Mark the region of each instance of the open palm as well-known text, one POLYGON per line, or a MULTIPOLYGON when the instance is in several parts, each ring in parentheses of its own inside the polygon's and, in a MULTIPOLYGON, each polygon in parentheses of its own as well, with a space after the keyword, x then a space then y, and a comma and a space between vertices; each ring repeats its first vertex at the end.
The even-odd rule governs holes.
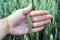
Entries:
POLYGON ((40 31, 44 29, 44 25, 48 24, 52 21, 49 20, 53 17, 51 15, 47 15, 48 13, 49 12, 42 10, 44 11, 31 11, 32 9, 32 5, 28 6, 28 7, 23 9, 19 9, 11 14, 8 18, 9 18, 10 28, 10 32, 9 33, 13 35, 21 35, 29 33, 27 21, 25 15, 28 14, 31 16, 32 26, 33 27, 32 32, 35 32, 40 31))

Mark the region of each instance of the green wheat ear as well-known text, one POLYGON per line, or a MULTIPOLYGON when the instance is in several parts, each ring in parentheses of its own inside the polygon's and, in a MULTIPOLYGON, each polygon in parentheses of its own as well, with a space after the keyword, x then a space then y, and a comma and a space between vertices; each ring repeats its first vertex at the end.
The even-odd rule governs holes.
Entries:
MULTIPOLYGON (((32 23, 31 18, 29 14, 27 14, 26 17, 29 29, 29 33, 31 38, 31 40, 34 40, 34 34, 32 32, 32 23)), ((35 10, 33 0, 32 1, 32 11, 35 10)))
POLYGON ((36 10, 35 9, 34 2, 34 0, 32 0, 32 11, 36 10))
POLYGON ((34 34, 32 32, 32 25, 31 18, 29 14, 27 14, 26 17, 29 29, 29 33, 31 38, 31 40, 35 39, 33 38, 34 36, 33 37, 34 34))
POLYGON ((29 14, 26 15, 26 16, 29 28, 29 31, 31 35, 32 33, 32 24, 31 19, 29 14))

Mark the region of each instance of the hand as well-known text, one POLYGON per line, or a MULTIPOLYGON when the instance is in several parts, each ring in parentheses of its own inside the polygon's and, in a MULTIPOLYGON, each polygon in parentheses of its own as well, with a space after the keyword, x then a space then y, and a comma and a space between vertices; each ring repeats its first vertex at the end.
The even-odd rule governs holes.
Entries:
POLYGON ((50 15, 48 15, 48 12, 43 10, 39 11, 31 11, 32 9, 32 5, 28 6, 28 7, 23 9, 19 9, 14 12, 8 17, 10 25, 10 32, 9 33, 13 35, 21 35, 29 33, 28 26, 26 19, 25 14, 29 14, 31 16, 32 26, 33 27, 32 32, 35 32, 40 31, 44 29, 44 25, 48 24, 52 21, 50 19, 53 17, 50 15))

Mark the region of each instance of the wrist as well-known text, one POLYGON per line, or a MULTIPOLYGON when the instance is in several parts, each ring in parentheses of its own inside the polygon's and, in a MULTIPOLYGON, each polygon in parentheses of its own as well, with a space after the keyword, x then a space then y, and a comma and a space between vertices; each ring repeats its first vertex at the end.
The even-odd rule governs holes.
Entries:
POLYGON ((0 39, 7 35, 8 34, 10 29, 9 25, 8 18, 3 18, 5 19, 1 19, 0 22, 0 39))
POLYGON ((8 34, 10 30, 10 28, 9 19, 7 18, 5 18, 1 21, 3 21, 3 24, 6 28, 6 34, 8 34))
POLYGON ((7 33, 11 32, 10 31, 10 26, 9 19, 7 18, 5 19, 6 21, 7 33))
POLYGON ((12 29, 14 26, 12 18, 13 20, 13 18, 9 16, 7 17, 8 21, 9 29, 9 34, 11 34, 13 29, 12 29))

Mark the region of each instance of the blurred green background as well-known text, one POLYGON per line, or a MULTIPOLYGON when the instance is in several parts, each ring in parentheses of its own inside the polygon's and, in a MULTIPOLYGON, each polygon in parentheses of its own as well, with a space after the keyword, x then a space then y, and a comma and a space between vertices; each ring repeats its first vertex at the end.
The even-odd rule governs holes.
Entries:
MULTIPOLYGON (((60 0, 34 0, 35 11, 36 10, 46 10, 50 13, 49 14, 53 15, 53 18, 51 20, 51 24, 47 25, 46 25, 45 29, 39 32, 38 32, 34 34, 36 35, 32 36, 33 40, 60 40, 60 0)), ((27 7, 28 5, 32 3, 32 0, 0 0, 0 19, 3 18, 4 18, 10 15, 10 14, 18 9, 27 7)), ((32 40, 29 34, 20 36, 13 36, 8 34, 7 36, 2 39, 5 40, 32 40)))

